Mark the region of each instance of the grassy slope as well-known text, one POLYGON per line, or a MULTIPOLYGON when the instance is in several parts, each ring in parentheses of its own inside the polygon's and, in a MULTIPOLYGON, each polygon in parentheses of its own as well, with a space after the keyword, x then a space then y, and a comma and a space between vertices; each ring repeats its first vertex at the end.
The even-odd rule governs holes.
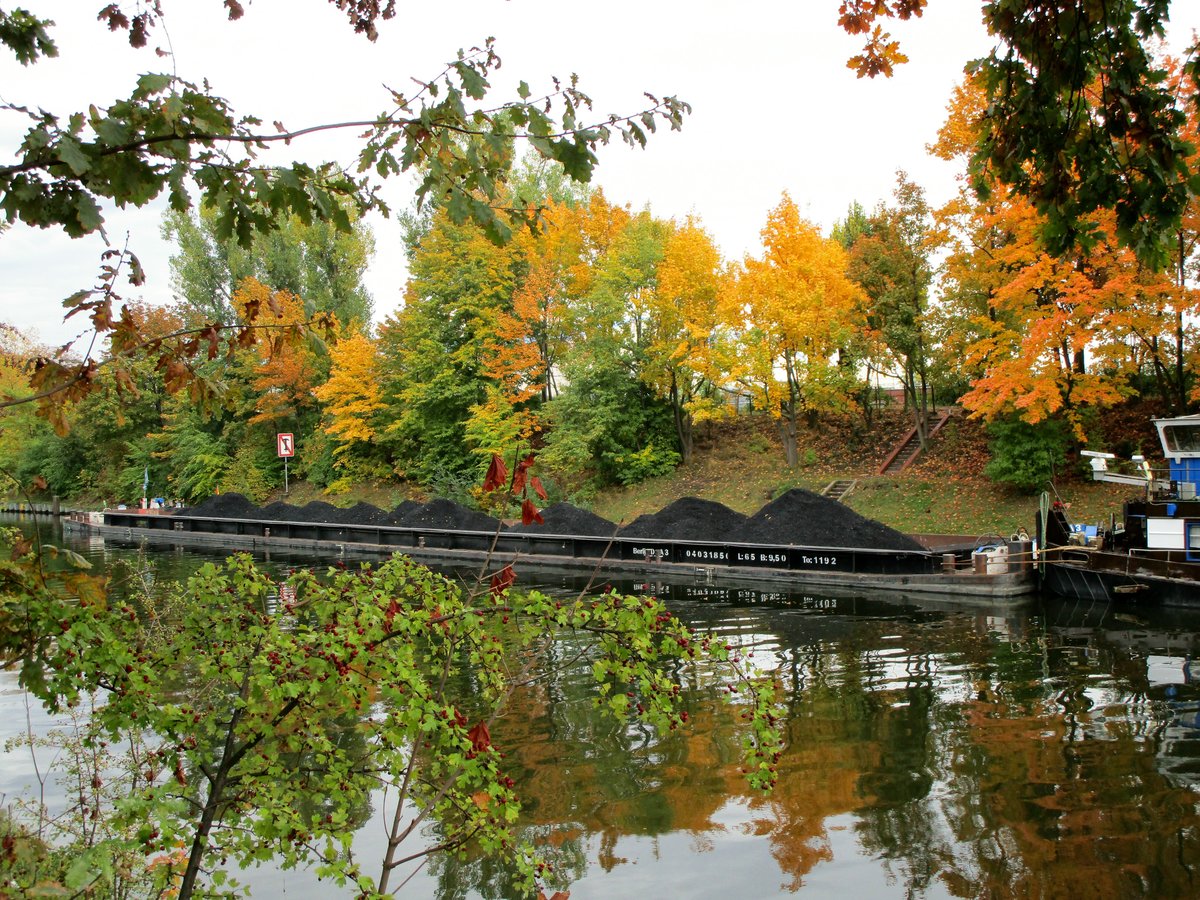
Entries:
MULTIPOLYGON (((749 514, 785 489, 798 485, 819 492, 834 479, 857 478, 858 484, 844 502, 861 514, 908 533, 940 533, 970 535, 1013 532, 1021 524, 1032 531, 1038 498, 996 486, 981 474, 988 457, 984 435, 979 424, 954 418, 934 440, 930 453, 904 475, 883 477, 875 474, 886 455, 907 429, 907 420, 894 415, 869 430, 853 423, 836 426, 825 424, 800 436, 802 464, 792 471, 785 466, 779 438, 769 420, 745 418, 711 427, 699 445, 694 461, 669 475, 600 496, 593 505, 594 511, 614 521, 627 521, 689 495, 714 500, 749 514)), ((1107 521, 1130 489, 1087 481, 1059 478, 1059 491, 1071 505, 1071 519, 1083 522, 1107 521)))

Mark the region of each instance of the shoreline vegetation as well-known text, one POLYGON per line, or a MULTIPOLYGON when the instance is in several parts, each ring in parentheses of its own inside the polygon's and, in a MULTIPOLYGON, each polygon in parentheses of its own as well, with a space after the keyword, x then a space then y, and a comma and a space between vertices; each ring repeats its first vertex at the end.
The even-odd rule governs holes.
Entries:
MULTIPOLYGON (((1011 533, 1021 526, 1032 530, 1037 507, 1037 493, 1021 492, 990 480, 983 472, 989 458, 985 431, 980 424, 957 415, 912 467, 900 474, 878 475, 877 470, 908 422, 898 411, 868 430, 853 421, 819 425, 803 436, 800 463, 792 469, 782 464, 778 438, 770 418, 753 414, 710 424, 699 437, 693 459, 668 473, 630 486, 608 489, 587 498, 565 498, 569 503, 625 528, 642 516, 658 513, 681 500, 707 500, 748 516, 795 487, 818 493, 834 480, 853 480, 856 484, 843 501, 852 512, 906 534, 949 534, 971 536, 1011 533)), ((359 482, 333 495, 305 481, 293 481, 286 496, 280 487, 261 506, 286 503, 296 508, 315 502, 345 510, 364 503, 385 509, 437 499, 434 494, 407 483, 359 482)), ((1093 482, 1079 470, 1058 473, 1054 483, 1074 522, 1105 523, 1134 491, 1127 487, 1093 482)), ((93 498, 69 498, 73 505, 102 505, 93 498)))

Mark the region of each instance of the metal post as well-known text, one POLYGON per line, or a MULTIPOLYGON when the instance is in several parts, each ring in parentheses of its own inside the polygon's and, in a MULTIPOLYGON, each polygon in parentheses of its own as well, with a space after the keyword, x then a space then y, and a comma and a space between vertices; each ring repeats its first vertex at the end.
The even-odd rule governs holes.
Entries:
POLYGON ((288 457, 284 456, 285 466, 285 495, 287 495, 289 491, 288 480, 288 457))

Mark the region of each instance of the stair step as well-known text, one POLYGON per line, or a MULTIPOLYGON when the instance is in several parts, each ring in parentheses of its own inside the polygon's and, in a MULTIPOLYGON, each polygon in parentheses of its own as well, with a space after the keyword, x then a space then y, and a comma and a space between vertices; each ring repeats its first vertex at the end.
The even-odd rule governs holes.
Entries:
MULTIPOLYGON (((899 474, 906 470, 921 455, 920 441, 914 427, 878 472, 879 475, 890 475, 899 474)), ((935 436, 950 417, 950 410, 942 410, 937 420, 931 424, 928 434, 929 439, 935 436)))
POLYGON ((822 496, 835 500, 840 501, 856 486, 857 480, 835 480, 827 485, 822 492, 822 496))

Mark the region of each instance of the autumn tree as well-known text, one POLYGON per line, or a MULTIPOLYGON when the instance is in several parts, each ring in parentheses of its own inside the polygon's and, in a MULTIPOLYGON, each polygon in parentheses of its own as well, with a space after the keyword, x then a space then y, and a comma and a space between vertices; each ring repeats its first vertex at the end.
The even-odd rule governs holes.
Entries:
POLYGON ((322 405, 325 431, 335 442, 333 453, 336 467, 352 475, 361 471, 358 461, 377 462, 380 451, 375 442, 383 425, 377 414, 385 408, 380 383, 380 364, 377 345, 372 338, 361 332, 353 332, 338 341, 330 350, 330 373, 328 379, 314 390, 314 395, 322 405))
POLYGON ((682 460, 686 464, 692 457, 694 423, 718 416, 725 406, 718 388, 718 345, 724 337, 717 311, 717 300, 722 267, 720 255, 711 237, 695 219, 689 218, 681 225, 672 228, 663 248, 663 257, 658 267, 643 377, 671 406, 682 460))
MULTIPOLYGON (((974 190, 986 201, 993 184, 1004 184, 1031 203, 1042 218, 1037 234, 1053 254, 1077 246, 1085 253, 1093 243, 1106 239, 1132 248, 1140 259, 1158 269, 1168 262, 1168 253, 1189 203, 1197 195, 1183 108, 1172 89, 1166 65, 1155 57, 1155 43, 1165 35, 1171 0, 1113 0, 1107 3, 1061 0, 1031 4, 1014 0, 983 0, 983 21, 998 43, 989 55, 969 66, 984 96, 970 158, 974 190)), ((919 17, 927 0, 846 0, 840 7, 842 27, 850 33, 869 35, 863 52, 848 63, 862 75, 891 74, 893 64, 905 61, 897 42, 879 26, 880 19, 919 17)), ((1194 41, 1183 73, 1194 83, 1200 78, 1200 61, 1194 41)))
MULTIPOLYGON (((34 463, 29 451, 32 447, 52 440, 53 436, 50 426, 36 415, 36 407, 31 404, 21 404, 0 409, 0 469, 19 479, 20 484, 30 484, 38 476, 45 476, 33 466, 24 463, 34 463)), ((27 390, 30 370, 36 359, 46 351, 27 335, 12 325, 0 322, 0 399, 21 397, 27 390)), ((6 479, 3 492, 14 490, 18 485, 6 479)))
POLYGON ((722 298, 723 316, 738 336, 738 361, 731 375, 752 395, 757 405, 769 411, 778 423, 788 465, 795 466, 799 460, 797 439, 800 418, 813 422, 821 412, 844 411, 852 407, 857 375, 838 364, 837 351, 857 326, 854 313, 858 290, 847 276, 848 257, 837 240, 823 237, 814 224, 802 219, 794 202, 785 194, 779 205, 770 211, 762 235, 764 253, 761 259, 748 258, 722 298))
MULTIPOLYGON (((958 197, 939 213, 940 231, 947 244, 944 316, 958 317, 942 329, 949 337, 951 351, 973 375, 972 389, 961 399, 965 406, 987 419, 1013 414, 1032 424, 1060 415, 1080 439, 1084 432, 1084 411, 1118 402, 1127 395, 1130 379, 1147 365, 1147 348, 1155 346, 1170 326, 1174 292, 1167 278, 1144 267, 1130 249, 1117 244, 1115 213, 1096 213, 1103 234, 1112 236, 1057 256, 1047 250, 1043 241, 1045 220, 1020 193, 1001 184, 994 185, 986 200, 980 200, 964 185, 958 197)), ((970 151, 972 130, 977 127, 972 112, 986 97, 970 82, 959 91, 935 150, 949 159, 970 151)))

